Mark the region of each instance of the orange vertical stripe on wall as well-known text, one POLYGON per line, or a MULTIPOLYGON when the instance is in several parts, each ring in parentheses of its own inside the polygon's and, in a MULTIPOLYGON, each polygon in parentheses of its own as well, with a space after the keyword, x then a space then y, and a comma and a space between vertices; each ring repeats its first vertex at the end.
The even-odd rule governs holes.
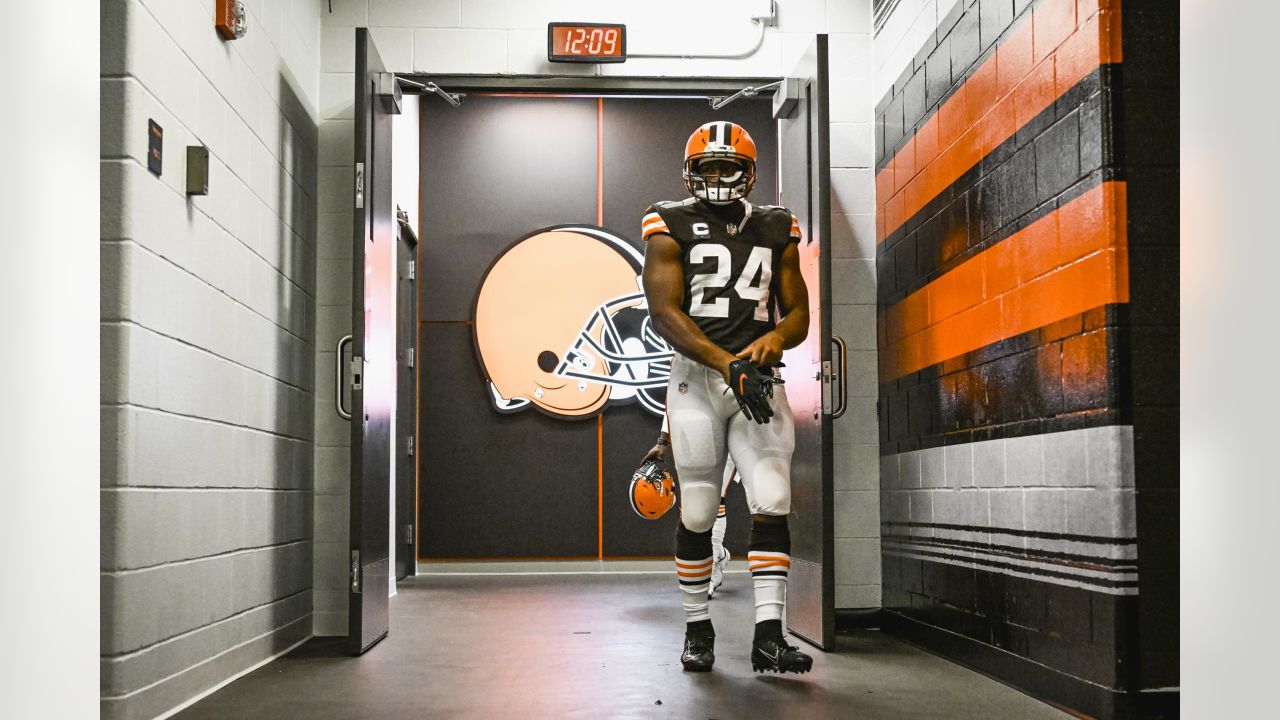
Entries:
POLYGON ((603 98, 598 96, 597 101, 597 225, 603 226, 603 98))
MULTIPOLYGON (((598 415, 597 438, 598 507, 598 559, 603 560, 603 414, 598 415)), ((603 97, 597 97, 597 225, 603 225, 603 97)))
POLYGON ((598 559, 603 560, 603 493, 603 413, 597 416, 598 421, 597 430, 598 507, 598 559))

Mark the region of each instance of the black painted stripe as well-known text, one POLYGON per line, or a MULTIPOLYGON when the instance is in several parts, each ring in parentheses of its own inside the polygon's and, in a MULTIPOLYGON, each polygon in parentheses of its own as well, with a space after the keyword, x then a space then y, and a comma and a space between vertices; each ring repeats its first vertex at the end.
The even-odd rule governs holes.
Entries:
POLYGON ((1027 567, 990 560, 953 555, 925 550, 905 549, 897 551, 890 549, 885 552, 902 554, 907 553, 914 555, 982 566, 983 567, 1022 573, 1044 578, 1054 578, 1071 581, 1085 585, 1091 585, 1119 589, 1139 587, 1137 580, 1117 580, 1106 578, 1087 577, 1054 571, 1027 567))
POLYGON ((1108 132, 1107 91, 1119 66, 1105 65, 1090 73, 927 203, 877 245, 877 299, 882 305, 895 303, 957 265, 1005 239, 1102 182, 1120 177, 1111 143, 1103 141, 1108 132), (1037 154, 1047 158, 1062 157, 1070 152, 1079 165, 1074 182, 1065 186, 1037 183, 1037 154), (1075 133, 1070 126, 1075 112, 1075 133))
MULTIPOLYGON (((928 99, 923 114, 915 118, 903 117, 903 132, 892 148, 883 148, 883 155, 877 154, 876 172, 889 164, 897 153, 916 130, 936 114, 939 108, 955 95, 958 91, 995 52, 1008 36, 1032 11, 1040 0, 1032 0, 1013 17, 1010 23, 1003 28, 996 39, 981 50, 978 56, 965 68, 951 68, 950 87, 937 99, 928 99)), ((938 48, 945 47, 947 37, 966 11, 963 2, 956 4, 918 51, 912 62, 876 105, 875 116, 877 121, 883 122, 885 113, 894 100, 903 95, 907 85, 926 65, 938 48)), ((970 11, 977 12, 978 7, 972 7, 970 11)))
POLYGON ((1128 304, 1104 306, 988 345, 879 385, 878 409, 880 452, 884 455, 957 444, 1132 423, 1131 407, 1123 402, 1122 364, 1129 310, 1128 304), (1082 372, 1082 359, 1088 362, 1082 372))
POLYGON ((926 528, 1001 534, 1039 539, 1068 541, 1112 545, 1137 545, 1137 538, 1109 538, 1111 537, 1048 532, 983 526, 937 523, 882 521, 881 526, 892 528, 897 527, 926 528))
POLYGON ((1094 566, 1097 571, 1138 571, 1138 565, 1136 559, 1120 559, 1089 555, 1032 549, 999 544, 943 538, 917 536, 906 534, 882 534, 882 540, 893 540, 960 550, 969 550, 1013 557, 1031 561, 1069 565, 1076 564, 1094 566))

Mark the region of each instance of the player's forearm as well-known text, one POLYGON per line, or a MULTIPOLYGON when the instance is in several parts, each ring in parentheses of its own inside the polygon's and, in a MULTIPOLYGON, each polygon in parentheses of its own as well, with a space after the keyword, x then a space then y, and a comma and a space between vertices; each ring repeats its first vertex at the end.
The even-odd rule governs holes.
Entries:
POLYGON ((784 349, 791 349, 801 344, 808 335, 809 313, 807 308, 794 308, 785 315, 773 330, 781 337, 784 349))
POLYGON ((677 309, 653 311, 653 320, 658 330, 681 354, 723 374, 727 371, 728 365, 736 359, 732 354, 719 347, 709 339, 685 313, 677 309))

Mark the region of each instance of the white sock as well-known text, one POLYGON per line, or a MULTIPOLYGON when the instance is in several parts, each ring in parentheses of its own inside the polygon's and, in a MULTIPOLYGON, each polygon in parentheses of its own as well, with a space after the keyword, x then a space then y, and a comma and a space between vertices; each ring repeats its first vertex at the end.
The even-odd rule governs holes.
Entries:
POLYGON ((713 524, 711 532, 713 546, 716 550, 712 556, 718 558, 720 555, 719 549, 723 548, 723 542, 726 530, 727 523, 726 518, 725 506, 721 504, 718 511, 717 517, 713 524))
POLYGON ((785 606, 786 584, 790 561, 789 555, 785 553, 754 551, 749 551, 748 562, 753 578, 755 602, 755 623, 767 620, 781 620, 785 606))
POLYGON ((676 565, 682 596, 682 601, 686 614, 686 621, 690 623, 710 619, 708 594, 713 563, 712 557, 697 561, 689 561, 676 557, 676 565))

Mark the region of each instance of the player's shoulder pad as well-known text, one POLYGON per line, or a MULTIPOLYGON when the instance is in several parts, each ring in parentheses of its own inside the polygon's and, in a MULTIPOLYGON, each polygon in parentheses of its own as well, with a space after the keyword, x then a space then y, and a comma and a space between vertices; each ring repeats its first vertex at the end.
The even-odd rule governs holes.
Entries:
POLYGON ((771 232, 785 233, 791 240, 801 240, 802 234, 798 219, 788 208, 776 205, 760 205, 752 207, 754 211, 768 226, 771 232))
POLYGON ((789 216, 793 213, 787 208, 779 205, 753 205, 753 211, 771 214, 780 214, 784 216, 789 216))
POLYGON ((671 208, 679 204, 669 201, 657 201, 646 208, 642 217, 642 239, 646 240, 653 235, 658 233, 671 234, 671 228, 668 223, 671 208))

